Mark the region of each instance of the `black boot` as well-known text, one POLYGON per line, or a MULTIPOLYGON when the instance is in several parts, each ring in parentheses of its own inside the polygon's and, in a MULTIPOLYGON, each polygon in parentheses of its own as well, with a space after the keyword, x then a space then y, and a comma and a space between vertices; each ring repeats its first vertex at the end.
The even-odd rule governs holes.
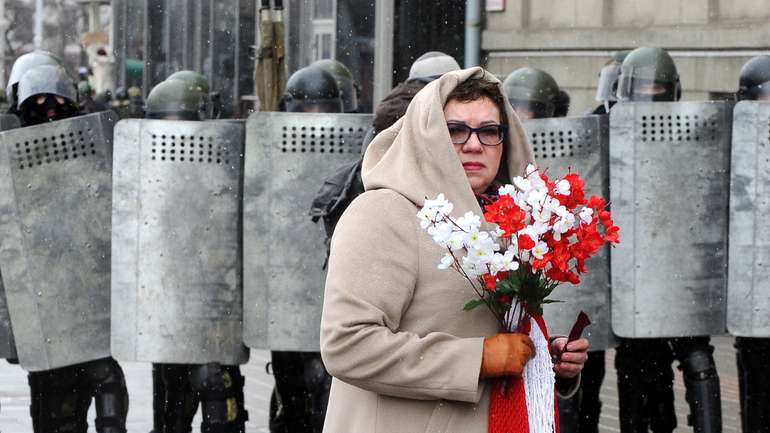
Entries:
POLYGON ((679 361, 679 369, 683 372, 686 391, 686 399, 690 407, 690 414, 687 422, 693 427, 694 433, 722 433, 721 400, 719 379, 713 357, 713 346, 709 346, 709 337, 692 337, 672 340, 672 345, 676 357, 679 361))
POLYGON ((88 363, 89 378, 93 385, 94 397, 96 405, 96 411, 95 428, 98 433, 126 433, 126 421, 129 403, 127 389, 124 374, 118 363, 112 358, 106 358, 88 363))
POLYGON ((737 337, 735 342, 738 372, 740 399, 742 431, 754 433, 770 433, 770 371, 767 367, 767 362, 770 357, 770 338, 751 338, 737 337))
POLYGON ((191 382, 193 389, 198 392, 203 414, 203 420, 201 424, 201 433, 245 433, 245 420, 243 414, 239 413, 238 401, 232 376, 219 364, 213 363, 194 367, 191 372, 191 382))
POLYGON ((621 433, 648 433, 648 427, 654 433, 671 433, 677 427, 674 406, 672 360, 671 351, 664 339, 621 339, 621 344, 616 350, 615 364, 618 377, 620 428, 621 433))
POLYGON ((88 427, 86 417, 91 398, 88 387, 84 385, 84 380, 80 364, 61 368, 37 372, 28 373, 31 400, 30 411, 34 433, 85 433, 88 427))
POLYGON ((162 404, 158 409, 163 429, 156 433, 191 433, 193 420, 198 407, 198 393, 191 388, 191 366, 187 364, 158 364, 161 371, 162 387, 164 391, 162 398, 162 404))

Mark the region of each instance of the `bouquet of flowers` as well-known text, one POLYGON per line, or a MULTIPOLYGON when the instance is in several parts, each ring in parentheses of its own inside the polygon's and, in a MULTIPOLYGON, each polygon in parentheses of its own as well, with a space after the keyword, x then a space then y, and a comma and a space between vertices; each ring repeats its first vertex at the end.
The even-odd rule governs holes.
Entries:
POLYGON ((442 269, 454 269, 466 278, 479 297, 465 304, 465 311, 485 304, 499 321, 503 330, 515 331, 527 316, 541 316, 543 303, 559 302, 547 298, 560 282, 578 284, 582 273, 586 273, 585 262, 599 251, 605 242, 617 243, 619 229, 614 224, 604 199, 599 196, 585 197, 584 182, 577 173, 570 173, 560 179, 552 181, 534 166, 529 164, 524 175, 513 178, 513 183, 499 188, 499 195, 484 206, 484 220, 497 226, 491 230, 483 230, 481 217, 470 212, 458 218, 450 216, 454 206, 441 193, 434 200, 426 200, 417 217, 436 243, 448 250, 437 266, 442 269))
POLYGON ((554 402, 554 373, 546 327, 542 317, 542 305, 556 301, 548 298, 560 282, 578 284, 582 273, 586 273, 585 262, 599 251, 605 243, 617 243, 619 229, 614 224, 606 202, 599 196, 585 197, 584 182, 576 173, 570 173, 558 180, 552 180, 529 164, 524 175, 513 179, 513 183, 500 187, 496 196, 484 205, 484 220, 495 227, 484 231, 481 217, 470 212, 458 218, 450 216, 454 206, 441 193, 434 200, 427 200, 417 215, 423 228, 446 252, 437 267, 444 269, 454 269, 467 279, 477 296, 463 307, 468 311, 484 304, 499 321, 502 331, 528 333, 535 347, 535 356, 526 364, 522 377, 499 379, 493 384, 490 398, 489 433, 558 433, 557 412, 554 402))

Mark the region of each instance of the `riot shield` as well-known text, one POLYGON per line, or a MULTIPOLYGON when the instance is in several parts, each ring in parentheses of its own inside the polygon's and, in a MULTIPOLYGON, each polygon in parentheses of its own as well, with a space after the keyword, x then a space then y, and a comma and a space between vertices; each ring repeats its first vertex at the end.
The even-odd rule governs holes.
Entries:
MULTIPOLYGON (((579 173, 586 183, 585 188, 588 193, 609 199, 609 116, 588 116, 584 117, 554 118, 530 120, 523 122, 538 164, 542 171, 547 169, 552 176, 562 176, 570 172, 579 173)), ((545 305, 543 312, 551 335, 568 335, 580 311, 585 311, 593 323, 587 328, 584 336, 589 339, 591 350, 604 350, 614 346, 615 340, 611 332, 610 309, 610 268, 608 247, 605 247, 587 263, 588 273, 583 275, 580 285, 562 283, 554 292, 552 297, 563 302, 545 305)))
MULTIPOLYGON (((11 327, 10 317, 6 301, 5 291, 1 279, 0 282, 0 358, 15 358, 16 354, 13 339, 13 335, 11 327)), ((10 114, 0 114, 0 131, 3 131, 20 127, 19 119, 15 116, 10 114)))
POLYGON ((0 282, 0 359, 5 358, 15 358, 16 356, 15 346, 8 307, 7 305, 5 291, 1 280, 0 282))
POLYGON ((309 215, 313 199, 326 177, 334 173, 337 168, 360 157, 362 140, 372 121, 372 115, 350 114, 254 113, 247 122, 244 195, 244 341, 252 348, 293 351, 319 351, 320 322, 325 278, 324 264, 326 256, 325 235, 322 224, 314 224, 309 215))
POLYGON ((122 120, 115 131, 115 169, 113 177, 112 290, 112 353, 117 360, 199 364, 213 362, 230 365, 245 363, 249 354, 242 342, 241 205, 244 124, 232 121, 122 120))
POLYGON ((744 337, 770 337, 770 233, 762 228, 762 223, 770 212, 770 154, 768 147, 770 143, 770 104, 751 101, 742 101, 735 106, 733 117, 730 199, 729 258, 727 313, 727 327, 731 334, 744 337))
POLYGON ((0 131, 3 131, 18 128, 20 127, 20 123, 19 119, 15 115, 9 114, 0 114, 0 131))
POLYGON ((19 361, 27 371, 40 371, 84 362, 109 356, 110 296, 110 220, 113 112, 103 112, 0 133, 0 234, 0 264, 19 361))
POLYGON ((732 120, 730 104, 722 102, 677 102, 618 103, 610 113, 610 175, 612 210, 615 222, 620 227, 621 241, 611 252, 612 298, 612 322, 615 335, 629 338, 697 336, 721 334, 725 331, 726 318, 727 247, 730 142, 732 120))

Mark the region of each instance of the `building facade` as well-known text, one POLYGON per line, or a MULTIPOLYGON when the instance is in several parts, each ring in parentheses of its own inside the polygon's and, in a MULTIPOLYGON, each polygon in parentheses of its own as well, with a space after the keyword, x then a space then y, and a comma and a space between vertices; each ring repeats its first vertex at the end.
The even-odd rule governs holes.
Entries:
POLYGON ((502 78, 518 67, 529 66, 547 70, 572 97, 571 115, 580 115, 597 105, 593 99, 600 69, 613 52, 643 46, 653 46, 668 49, 677 64, 682 84, 684 100, 720 99, 737 90, 739 71, 744 62, 757 54, 770 54, 770 2, 759 0, 538 0, 508 0, 503 2, 503 11, 487 11, 482 43, 487 68, 502 78))

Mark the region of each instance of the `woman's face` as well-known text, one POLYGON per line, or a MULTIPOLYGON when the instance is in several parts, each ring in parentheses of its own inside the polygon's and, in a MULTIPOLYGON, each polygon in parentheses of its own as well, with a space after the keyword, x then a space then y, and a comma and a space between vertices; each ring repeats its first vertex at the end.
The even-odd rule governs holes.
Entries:
POLYGON ((444 114, 453 144, 474 193, 483 193, 492 183, 497 175, 501 160, 504 144, 502 139, 504 134, 495 139, 495 130, 500 131, 501 114, 496 104, 490 98, 482 97, 478 100, 467 102, 460 102, 454 99, 447 102, 444 108, 444 114), (464 144, 459 144, 464 138, 465 127, 476 128, 485 128, 477 133, 471 133, 464 144))

